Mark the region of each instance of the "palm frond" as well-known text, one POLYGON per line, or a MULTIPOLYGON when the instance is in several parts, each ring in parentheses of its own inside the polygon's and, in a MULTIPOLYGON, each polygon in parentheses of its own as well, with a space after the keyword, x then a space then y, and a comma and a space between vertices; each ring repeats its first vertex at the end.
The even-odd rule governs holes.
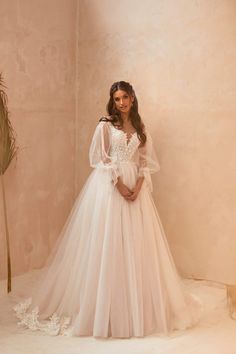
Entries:
POLYGON ((9 114, 7 106, 7 96, 3 89, 5 86, 2 78, 2 74, 0 74, 0 174, 4 174, 13 159, 16 155, 17 151, 16 140, 13 128, 9 119, 9 114))
POLYGON ((13 128, 9 119, 9 114, 7 106, 7 96, 4 90, 5 86, 3 81, 2 74, 0 74, 0 176, 2 191, 3 203, 4 219, 6 234, 7 258, 7 266, 8 274, 7 289, 9 293, 11 290, 11 266, 10 247, 9 232, 8 228, 7 211, 6 196, 4 182, 4 174, 14 157, 16 156, 17 152, 16 140, 13 128))

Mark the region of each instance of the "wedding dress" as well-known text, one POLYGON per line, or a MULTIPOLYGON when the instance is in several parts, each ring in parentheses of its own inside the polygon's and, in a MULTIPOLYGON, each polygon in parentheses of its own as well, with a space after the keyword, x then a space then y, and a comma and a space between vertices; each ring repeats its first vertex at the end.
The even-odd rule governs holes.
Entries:
POLYGON ((42 330, 52 335, 63 334, 76 336, 113 337, 140 337, 153 333, 162 333, 167 334, 176 329, 185 329, 193 326, 200 320, 202 307, 200 299, 186 289, 176 269, 157 210, 152 197, 152 187, 151 174, 158 171, 160 167, 154 151, 151 136, 147 132, 147 142, 143 147, 139 147, 140 142, 136 132, 129 139, 125 132, 116 128, 109 122, 100 121, 97 125, 90 148, 90 164, 94 168, 77 198, 65 225, 49 258, 43 276, 31 297, 17 304, 14 309, 20 324, 32 330, 42 330), (115 186, 119 175, 129 188, 134 188, 138 176, 144 176, 144 181, 140 192, 135 202, 126 201, 115 186))

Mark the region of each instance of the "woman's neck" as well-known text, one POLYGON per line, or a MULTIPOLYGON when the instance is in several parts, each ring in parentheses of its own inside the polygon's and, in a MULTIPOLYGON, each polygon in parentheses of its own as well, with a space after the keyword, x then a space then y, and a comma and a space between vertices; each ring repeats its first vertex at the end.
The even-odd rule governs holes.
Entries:
POLYGON ((130 120, 129 113, 125 113, 121 114, 121 116, 123 120, 124 123, 129 121, 130 120))

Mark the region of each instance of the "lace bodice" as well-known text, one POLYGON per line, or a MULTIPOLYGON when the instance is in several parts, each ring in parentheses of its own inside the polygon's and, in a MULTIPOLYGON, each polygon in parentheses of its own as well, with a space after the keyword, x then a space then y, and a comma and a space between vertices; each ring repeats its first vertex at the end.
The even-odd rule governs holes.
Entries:
POLYGON ((116 160, 118 162, 131 161, 137 151, 138 147, 140 143, 136 132, 132 134, 130 138, 128 140, 127 134, 123 131, 118 129, 111 125, 111 139, 110 156, 112 160, 116 160))
POLYGON ((120 175, 120 163, 127 162, 136 164, 138 168, 138 176, 144 176, 151 191, 152 189, 152 184, 150 174, 157 172, 160 168, 153 146, 151 137, 149 133, 145 130, 146 140, 145 144, 140 144, 140 141, 136 132, 131 135, 129 140, 126 133, 116 128, 109 122, 102 121, 96 127, 90 148, 89 154, 90 166, 94 168, 106 170, 110 173, 111 179, 115 185, 120 175))

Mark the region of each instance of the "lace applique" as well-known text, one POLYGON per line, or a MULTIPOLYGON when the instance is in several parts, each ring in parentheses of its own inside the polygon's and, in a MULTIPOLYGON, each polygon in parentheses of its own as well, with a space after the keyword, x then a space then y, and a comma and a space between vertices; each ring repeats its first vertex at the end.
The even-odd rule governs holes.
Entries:
POLYGON ((39 309, 37 305, 30 313, 28 310, 32 302, 32 298, 28 298, 23 302, 21 302, 14 306, 13 309, 16 313, 16 317, 20 320, 17 325, 23 326, 30 329, 30 330, 34 331, 38 330, 43 331, 52 336, 59 335, 64 335, 66 336, 71 335, 69 328, 70 321, 70 317, 61 316, 61 318, 55 313, 47 320, 45 322, 39 321, 39 309))
POLYGON ((111 152, 110 150, 111 157, 113 157, 118 161, 130 161, 132 157, 137 149, 139 144, 140 143, 136 132, 131 134, 130 138, 128 140, 127 134, 121 130, 117 129, 112 126, 112 141, 111 152))

